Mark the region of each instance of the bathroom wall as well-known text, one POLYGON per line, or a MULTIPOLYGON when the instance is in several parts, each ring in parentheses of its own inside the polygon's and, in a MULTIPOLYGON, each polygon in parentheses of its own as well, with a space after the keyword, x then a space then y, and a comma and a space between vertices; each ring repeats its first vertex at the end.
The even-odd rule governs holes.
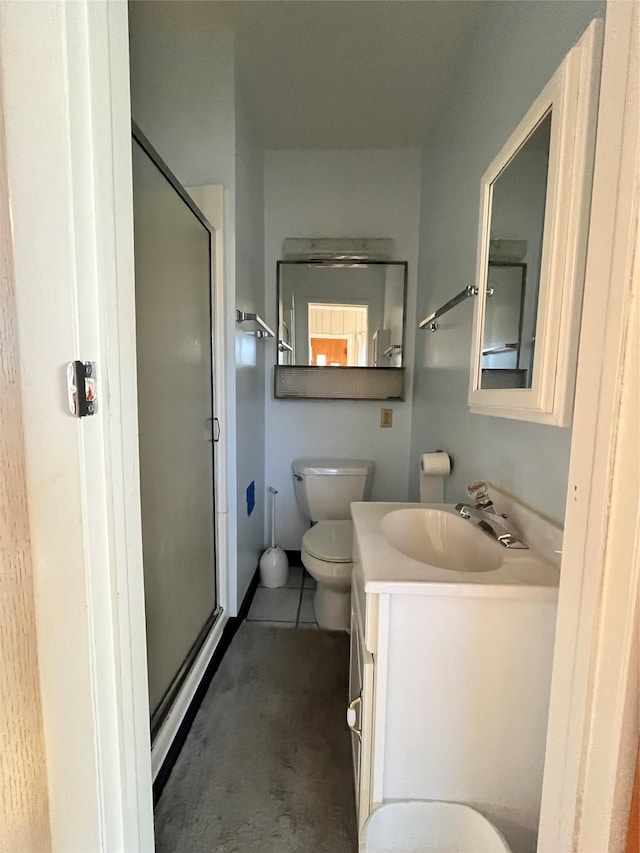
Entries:
POLYGON ((264 347, 235 324, 235 307, 262 313, 264 303, 263 282, 264 246, 262 153, 236 79, 234 35, 217 14, 215 3, 138 1, 130 3, 131 82, 132 110, 134 119, 181 182, 188 187, 216 184, 224 186, 225 227, 224 231, 226 292, 227 410, 224 424, 230 444, 228 467, 228 564, 222 567, 230 576, 229 611, 233 616, 247 588, 261 553, 264 523, 264 347), (249 518, 245 499, 246 487, 254 480, 256 485, 256 506, 249 518))
MULTIPOLYGON (((483 26, 461 60, 460 70, 424 148, 422 164, 419 282, 417 308, 418 320, 475 280, 475 270, 480 181, 485 170, 568 51, 603 5, 596 2, 496 3, 489 5, 483 26)), ((454 471, 447 484, 446 497, 452 501, 466 496, 467 483, 485 478, 556 520, 563 520, 567 484, 571 430, 470 414, 467 405, 473 300, 468 300, 441 319, 438 332, 418 331, 416 351, 410 462, 410 495, 418 499, 417 459, 422 451, 440 448, 448 450, 455 459, 454 471)))
POLYGON ((274 150, 265 153, 265 280, 267 321, 276 327, 276 262, 280 257, 284 237, 334 236, 392 237, 396 242, 395 260, 408 260, 409 266, 405 363, 408 367, 407 402, 392 402, 394 417, 392 429, 379 428, 381 402, 362 401, 273 401, 273 367, 277 356, 274 342, 269 343, 266 383, 266 485, 278 488, 278 545, 297 550, 307 525, 296 507, 290 462, 304 456, 364 457, 373 459, 376 465, 373 489, 373 499, 406 500, 411 416, 411 380, 415 334, 415 304, 420 203, 420 152, 410 149, 363 150, 274 150))
POLYGON ((231 195, 235 192, 235 79, 233 34, 227 27, 211 18, 206 3, 177 3, 154 0, 134 0, 129 6, 131 93, 133 118, 150 140, 161 156, 185 186, 222 183, 231 195))
MULTIPOLYGON (((237 488, 237 570, 238 604, 242 600, 257 566, 264 546, 265 478, 265 393, 264 379, 267 360, 267 342, 246 333, 248 327, 236 326, 236 420, 237 454, 236 472, 237 488), (253 481, 255 492, 255 509, 248 515, 246 491, 253 481)), ((239 309, 265 315, 264 274, 264 197, 263 152, 257 132, 246 109, 240 88, 236 85, 236 213, 235 232, 236 266, 236 304, 239 309)))

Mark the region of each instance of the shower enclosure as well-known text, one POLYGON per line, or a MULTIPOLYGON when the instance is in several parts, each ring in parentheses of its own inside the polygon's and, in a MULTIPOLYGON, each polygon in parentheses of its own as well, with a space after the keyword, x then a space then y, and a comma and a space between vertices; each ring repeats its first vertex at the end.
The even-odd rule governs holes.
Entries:
POLYGON ((138 401, 141 502, 149 688, 152 739, 158 731, 217 616, 214 504, 214 457, 215 421, 213 412, 211 275, 213 237, 210 225, 141 132, 133 126, 133 173, 138 401))

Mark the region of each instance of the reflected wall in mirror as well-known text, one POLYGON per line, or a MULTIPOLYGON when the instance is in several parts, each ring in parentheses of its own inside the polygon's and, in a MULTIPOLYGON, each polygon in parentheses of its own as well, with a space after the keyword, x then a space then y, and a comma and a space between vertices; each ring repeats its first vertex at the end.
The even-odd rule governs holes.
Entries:
POLYGON ((565 426, 570 424, 573 403, 592 176, 602 32, 601 22, 595 20, 565 59, 492 162, 482 178, 476 272, 478 293, 475 307, 469 395, 470 410, 477 413, 565 426))
POLYGON ((337 261, 278 261, 278 365, 329 367, 402 367, 407 268, 407 262, 337 261))
POLYGON ((532 336, 524 333, 523 320, 525 303, 527 267, 526 263, 514 263, 489 261, 488 280, 483 337, 482 362, 482 388, 511 387, 529 387, 533 354, 532 336))
POLYGON ((532 388, 536 321, 538 302, 552 118, 551 110, 535 129, 492 184, 489 258, 487 268, 486 302, 482 349, 481 388, 532 388), (519 263, 509 263, 509 253, 522 256, 519 263))

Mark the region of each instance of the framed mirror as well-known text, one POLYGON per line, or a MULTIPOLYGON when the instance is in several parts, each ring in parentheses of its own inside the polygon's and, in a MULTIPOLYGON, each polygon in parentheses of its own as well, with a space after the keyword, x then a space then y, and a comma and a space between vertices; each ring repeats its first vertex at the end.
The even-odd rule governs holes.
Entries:
POLYGON ((403 364, 407 263, 399 261, 321 260, 281 260, 277 264, 278 286, 277 290, 278 312, 278 364, 290 366, 372 368, 401 368, 403 364))
POLYGON ((478 291, 475 309, 469 401, 472 412, 566 426, 571 422, 586 249, 601 45, 601 23, 596 20, 570 52, 482 177, 476 276, 478 291))

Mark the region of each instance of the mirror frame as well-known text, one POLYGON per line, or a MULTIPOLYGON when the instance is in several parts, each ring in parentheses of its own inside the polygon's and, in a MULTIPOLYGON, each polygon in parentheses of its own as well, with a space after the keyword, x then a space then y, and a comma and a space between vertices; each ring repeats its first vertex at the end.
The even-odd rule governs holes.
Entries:
POLYGON ((469 410, 476 413, 562 426, 570 425, 572 416, 590 204, 603 23, 594 20, 537 98, 482 177, 476 272, 478 292, 474 312, 469 395, 469 410), (536 325, 532 383, 530 388, 482 389, 482 346, 487 288, 493 185, 550 110, 552 119, 536 325))
MULTIPOLYGON (((402 308, 403 314, 402 339, 400 343, 402 364, 398 367, 369 365, 365 366, 332 368, 342 370, 378 370, 387 371, 392 370, 403 371, 406 365, 407 303, 408 277, 408 262, 396 260, 370 260, 362 258, 310 259, 278 259, 276 266, 276 283, 277 351, 279 351, 280 343, 280 310, 281 266, 314 266, 332 268, 374 266, 395 266, 403 268, 403 301, 402 308)), ((276 367, 299 367, 312 368, 316 370, 326 370, 327 368, 311 365, 280 365, 278 361, 276 367)))

